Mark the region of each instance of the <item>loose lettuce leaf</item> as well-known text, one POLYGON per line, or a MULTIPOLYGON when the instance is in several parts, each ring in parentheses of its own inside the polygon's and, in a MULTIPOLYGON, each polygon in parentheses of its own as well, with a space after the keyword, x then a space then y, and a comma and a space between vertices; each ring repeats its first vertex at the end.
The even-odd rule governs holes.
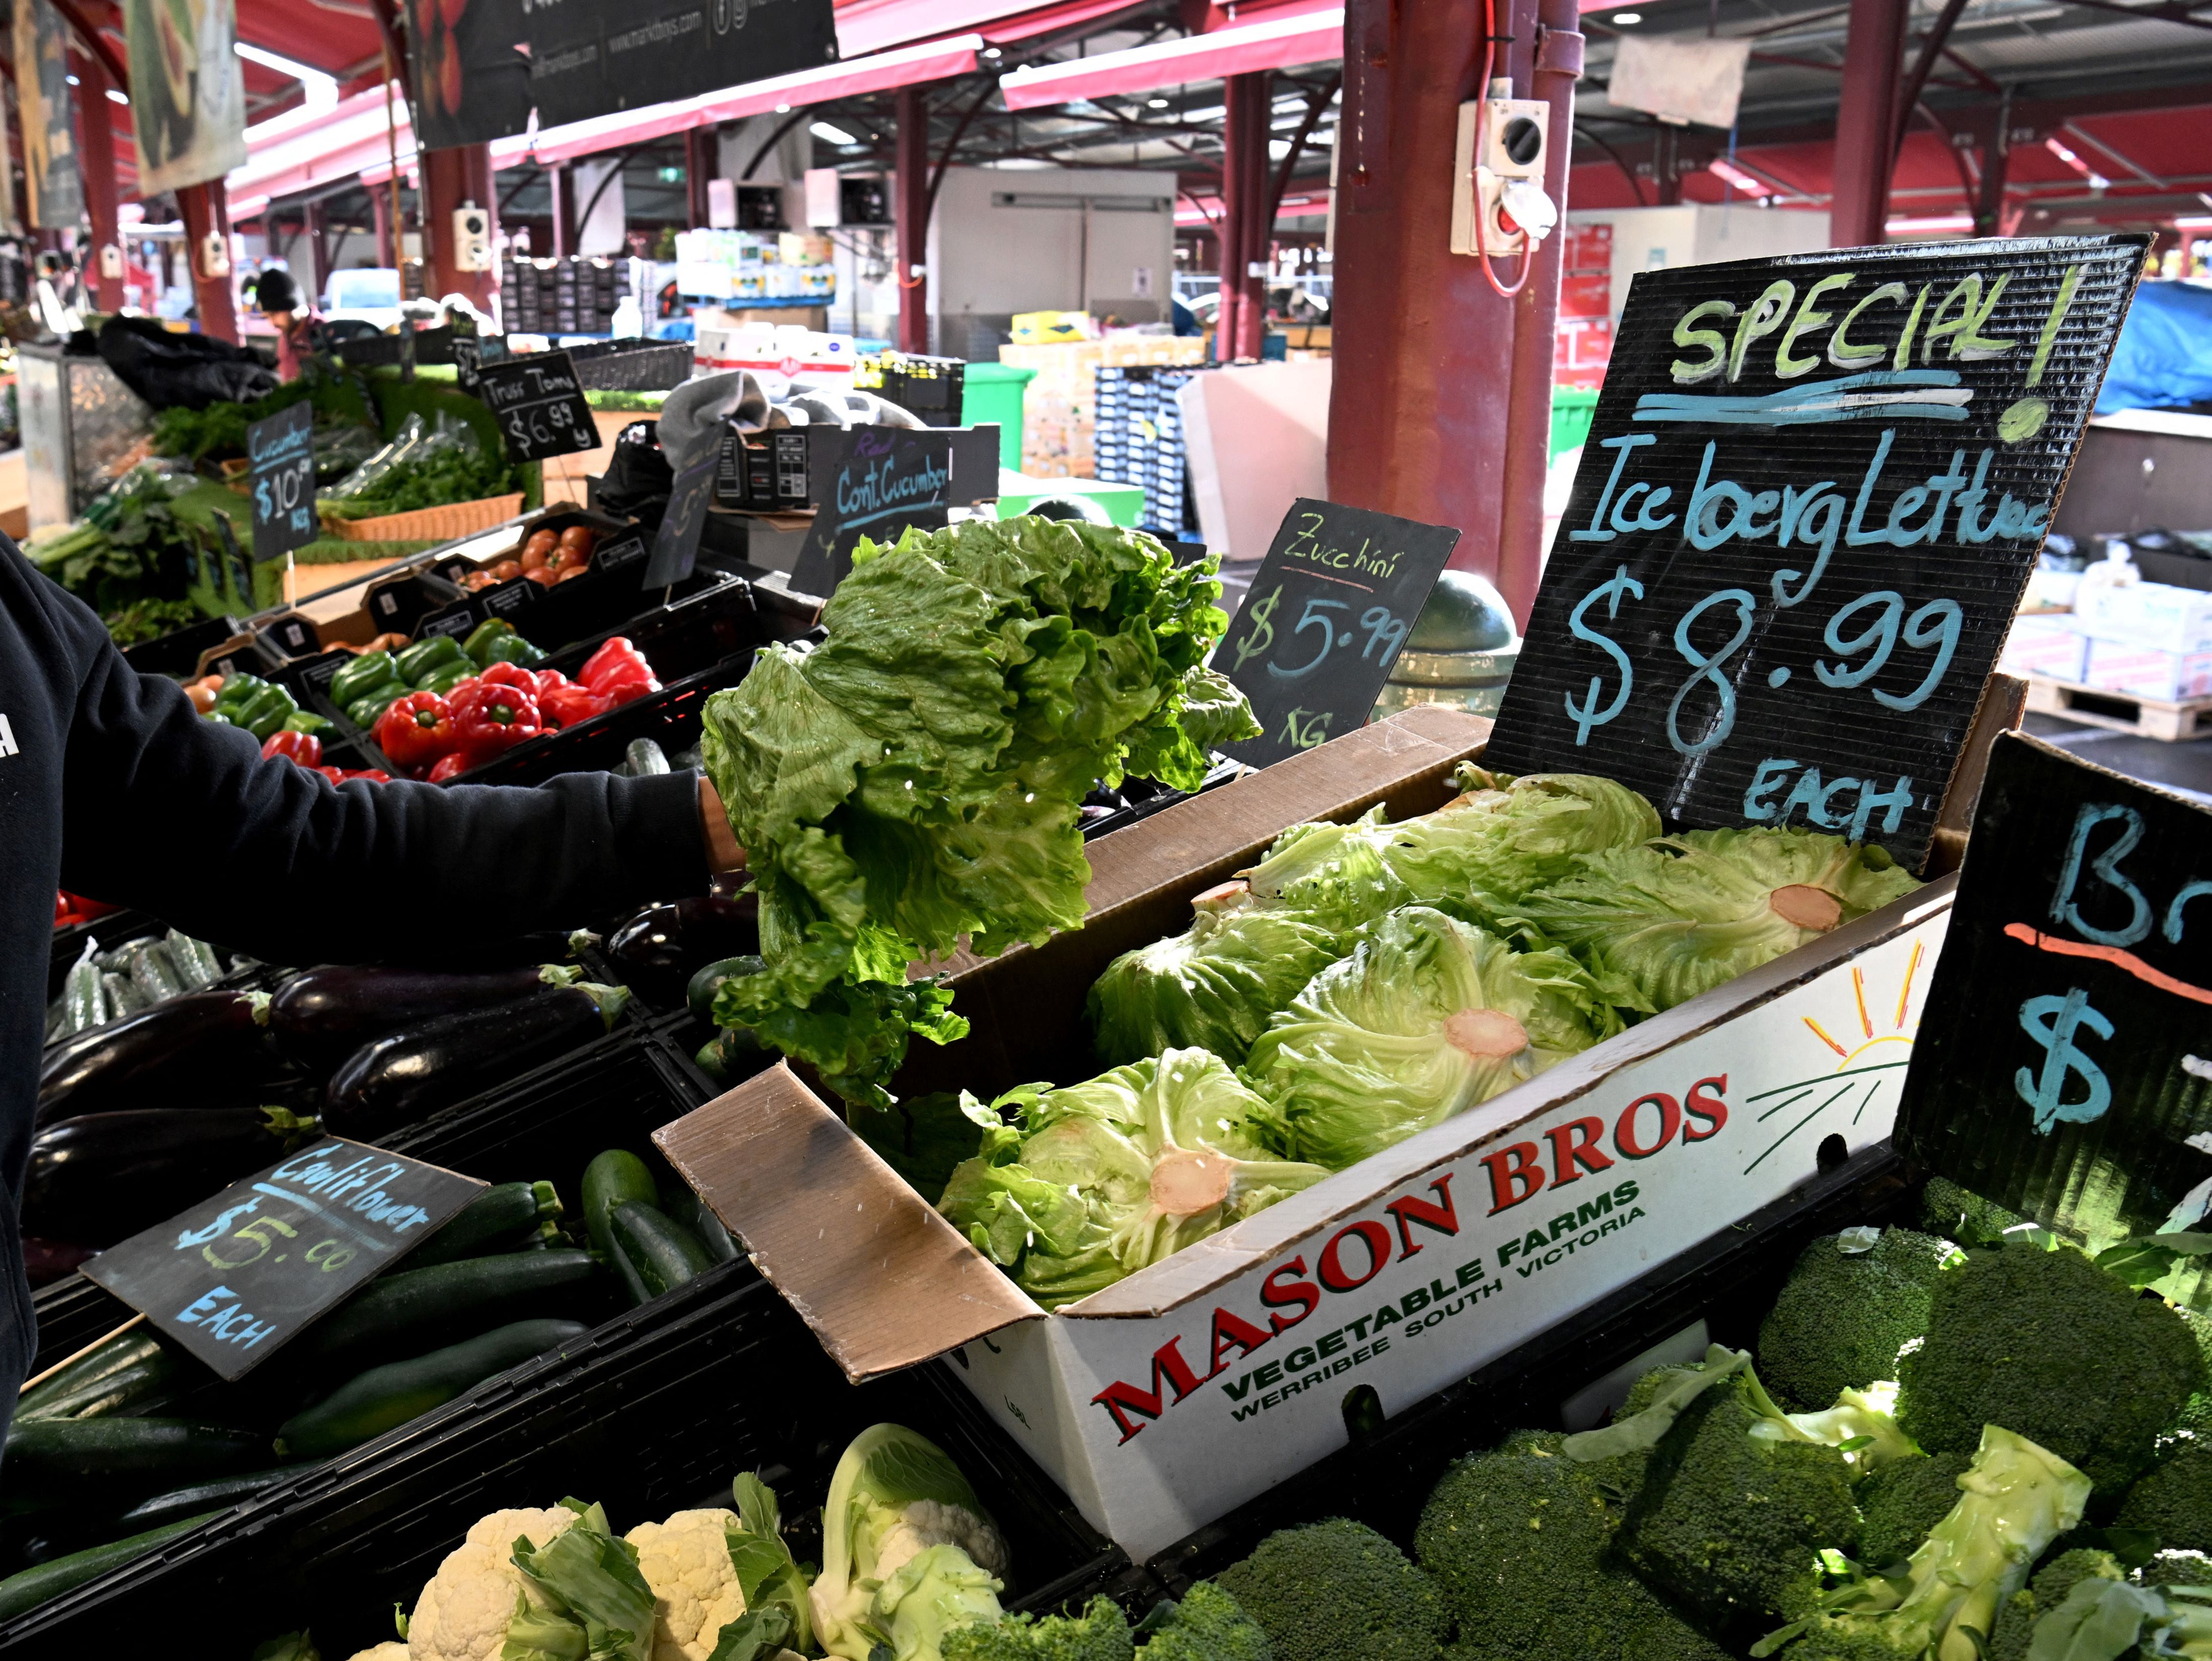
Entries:
POLYGON ((1527 897, 1518 913, 1548 937, 1580 954, 1622 1006, 1645 1012, 1669 1009, 1917 888, 1918 882, 1881 852, 1815 832, 1763 828, 1695 831, 1580 858, 1581 873, 1527 897))
POLYGON ((1249 728, 1242 700, 1202 664, 1224 627, 1212 561, 1178 567, 1162 544, 1137 532, 1027 518, 907 534, 889 549, 865 541, 823 616, 829 639, 813 652, 769 647, 743 683, 708 700, 702 753, 757 878, 765 970, 718 1004, 717 1021, 753 1028, 778 1049, 810 1062, 848 1100, 882 1106, 911 1032, 944 1042, 964 1030, 940 991, 907 993, 908 965, 943 958, 964 943, 984 955, 1080 924, 1089 871, 1081 845, 1079 803, 1097 783, 1117 783, 1128 764, 1185 785, 1203 776, 1203 745, 1249 728))
POLYGON ((1647 800, 1626 786, 1590 774, 1540 774, 1500 781, 1469 791, 1443 809, 1397 824, 1382 852, 1384 863, 1413 900, 1427 904, 1461 902, 1480 914, 1515 903, 1539 886, 1575 874, 1580 855, 1637 846, 1662 833, 1658 814, 1647 800))
POLYGON ((1168 1048, 1207 1049, 1233 1065, 1240 1064, 1274 1011, 1283 1008, 1318 970, 1343 954, 1341 936, 1300 912, 1251 906, 1224 912, 1201 911, 1185 932, 1123 955, 1110 964, 1088 995, 1087 1013, 1099 1059, 1121 1065, 1158 1054, 1168 1048))
POLYGON ((1244 1071, 1273 1105, 1273 1140, 1286 1154, 1339 1170, 1491 1098, 1620 1029, 1620 1020, 1574 959, 1556 949, 1516 954, 1498 937, 1431 907, 1412 905, 1388 914, 1348 958, 1322 971, 1254 1046, 1244 1071))
POLYGON ((1322 821, 1294 825, 1281 834, 1261 863, 1243 874, 1255 902, 1303 914, 1325 926, 1346 934, 1413 898, 1384 856, 1398 830, 1383 823, 1384 808, 1379 804, 1360 817, 1345 823, 1322 821))
POLYGON ((1058 1307, 1116 1282, 1325 1178, 1321 1166, 1276 1159, 1263 1145, 1257 1120, 1266 1106, 1220 1058, 1198 1048, 1173 1050, 1064 1089, 1030 1085, 1000 1100, 1021 1116, 1023 1138, 1007 1163, 978 1157, 957 1169, 938 1209, 1043 1306, 1058 1307))

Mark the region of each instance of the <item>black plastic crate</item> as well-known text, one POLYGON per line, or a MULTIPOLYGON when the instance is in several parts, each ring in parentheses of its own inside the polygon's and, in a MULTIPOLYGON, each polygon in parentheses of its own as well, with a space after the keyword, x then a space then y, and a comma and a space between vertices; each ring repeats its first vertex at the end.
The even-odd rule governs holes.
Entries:
POLYGON ((580 344, 568 349, 577 370, 579 384, 586 390, 623 391, 667 391, 681 385, 690 378, 694 365, 694 348, 690 342, 665 342, 640 339, 580 344))
POLYGON ((235 1508, 223 1519, 0 1628, 0 1653, 97 1653, 115 1633, 161 1628, 164 1650, 232 1661, 255 1641, 288 1628, 311 1627, 324 1654, 344 1655, 391 1636, 393 1603, 407 1608, 477 1517, 503 1507, 553 1505, 568 1494, 602 1502, 618 1531, 684 1508, 728 1505, 731 1476, 756 1470, 779 1491, 796 1555, 819 1561, 819 1507, 837 1458, 852 1435, 878 1420, 905 1423, 940 1442, 985 1496, 1015 1551, 1009 1602, 1049 1608, 1103 1591, 1148 1604, 1152 1581, 1078 1519, 1027 1457, 928 1371, 850 1385, 775 1291, 741 1263, 722 1265, 652 1304, 603 1325, 571 1350, 524 1364, 443 1408, 235 1508), (173 1612, 181 1601, 243 1612, 221 1622, 176 1622, 173 1612))

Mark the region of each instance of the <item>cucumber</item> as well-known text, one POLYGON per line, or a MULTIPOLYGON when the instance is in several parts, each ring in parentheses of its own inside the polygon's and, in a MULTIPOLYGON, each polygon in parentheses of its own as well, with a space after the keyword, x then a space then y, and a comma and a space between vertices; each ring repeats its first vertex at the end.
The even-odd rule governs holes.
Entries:
POLYGON ((249 1468, 268 1458, 266 1436, 232 1428, 173 1419, 125 1416, 85 1419, 45 1419, 12 1426, 5 1441, 3 1462, 10 1490, 27 1498, 47 1497, 79 1501, 105 1490, 147 1491, 249 1468))
POLYGON ((168 1352, 157 1350, 155 1355, 106 1374, 74 1391, 46 1400, 37 1409, 16 1415, 18 1422, 52 1419, 88 1419, 112 1415, 137 1405, 160 1392, 177 1373, 177 1362, 168 1352))
POLYGON ((692 1278, 713 1264, 713 1259, 697 1237, 653 1205, 627 1199, 615 1207, 611 1221, 615 1245, 637 1271, 648 1296, 658 1296, 692 1278))
POLYGON ((300 1341, 302 1355, 316 1360, 358 1355, 373 1349, 386 1355, 415 1353, 466 1332, 481 1332, 490 1323, 544 1308, 550 1298, 556 1306, 573 1309, 585 1284, 598 1276, 599 1265, 588 1252, 574 1249, 513 1252, 401 1270, 379 1277, 300 1341))
POLYGON ((724 958, 707 965, 690 977, 686 991, 686 1005, 693 1017, 712 1024, 714 996, 725 981, 761 973, 765 969, 764 959, 755 954, 724 958))
POLYGON ((149 1328, 134 1325, 131 1330, 113 1335, 59 1368, 52 1376, 20 1396, 14 1417, 16 1422, 46 1415, 41 1410, 46 1404, 119 1370, 139 1363, 164 1352, 161 1343, 149 1328))
POLYGON ((185 988, 164 946, 157 941, 137 942, 129 958, 128 975, 135 989, 151 1004, 180 995, 185 988))
POLYGON ((88 941, 86 951, 70 969, 64 981, 64 998, 66 1009, 64 1035, 71 1035, 103 1024, 108 1018, 101 973, 93 956, 94 942, 88 941))
POLYGON ((171 1490, 139 1503, 117 1519, 117 1526, 136 1531, 167 1525, 181 1518, 209 1514, 210 1507, 227 1508, 252 1498, 311 1467, 304 1463, 207 1482, 171 1490))
POLYGON ((562 1215, 563 1209, 552 1183, 544 1181, 505 1183, 489 1188, 406 1258, 408 1271, 480 1254, 505 1244, 510 1250, 523 1249, 524 1242, 516 1237, 562 1215))
POLYGON ((186 991, 204 990, 222 978, 222 972, 210 949, 172 927, 164 937, 169 955, 186 991))
POLYGON ((14 1617, 140 1556, 221 1513, 210 1510, 121 1540, 46 1561, 0 1580, 0 1621, 14 1617))
POLYGON ((278 1455, 291 1458, 320 1458, 353 1447, 459 1397, 483 1380, 554 1348, 582 1338, 590 1328, 575 1321, 538 1319, 514 1323, 464 1343, 405 1361, 380 1365, 356 1376, 320 1403, 294 1416, 281 1428, 276 1444, 278 1455))
POLYGON ((625 749, 624 767, 629 776, 635 778, 669 773, 672 770, 669 761, 658 743, 647 737, 631 740, 625 749))
POLYGON ((582 1206, 591 1244, 603 1253, 610 1252, 610 1215, 617 1204, 633 1200, 656 1207, 659 1198, 653 1173, 641 1158, 628 1150, 617 1149, 602 1152, 587 1165, 582 1181, 582 1206))

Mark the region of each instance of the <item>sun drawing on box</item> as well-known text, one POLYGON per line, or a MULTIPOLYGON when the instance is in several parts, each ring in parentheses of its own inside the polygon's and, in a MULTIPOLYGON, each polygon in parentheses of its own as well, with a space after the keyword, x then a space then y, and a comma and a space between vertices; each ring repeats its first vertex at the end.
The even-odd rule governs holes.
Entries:
POLYGON ((1848 1107, 1850 1125, 1857 1125, 1886 1084, 1899 1081, 1909 1062, 1917 1019, 1911 1006, 1925 947, 1917 939, 1912 944, 1893 1004, 1878 992, 1870 994, 1861 965, 1850 968, 1851 1009, 1825 1022, 1810 1015, 1802 1017, 1804 1025, 1838 1059, 1826 1072, 1763 1092, 1747 1100, 1759 1125, 1774 1125, 1773 1137, 1744 1169, 1747 1175, 1795 1136, 1834 1108, 1848 1107))

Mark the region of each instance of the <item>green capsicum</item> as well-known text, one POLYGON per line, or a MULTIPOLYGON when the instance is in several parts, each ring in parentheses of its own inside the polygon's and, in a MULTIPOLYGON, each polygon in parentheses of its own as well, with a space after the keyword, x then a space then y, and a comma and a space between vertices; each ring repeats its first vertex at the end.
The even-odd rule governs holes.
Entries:
POLYGON ((246 730, 256 740, 264 740, 283 727, 289 718, 299 712, 299 707, 290 694, 281 687, 266 684, 229 712, 233 724, 246 730))
POLYGON ((283 730, 319 735, 332 728, 334 724, 325 718, 310 712, 300 710, 286 718, 283 724, 283 730))
POLYGON ((338 670, 331 682, 329 691, 333 702, 347 707, 374 692, 390 687, 394 696, 405 687, 393 655, 389 650, 362 653, 338 670))
POLYGON ((423 676, 413 689, 444 694, 462 681, 476 676, 479 672, 476 665, 465 658, 461 663, 445 665, 423 676))
POLYGON ((493 655, 494 649, 500 642, 522 640, 511 623, 503 618, 493 617, 478 626, 467 638, 464 645, 468 657, 481 667, 489 667, 493 662, 514 660, 493 655))
POLYGON ((386 710, 399 697, 405 694, 410 689, 403 686, 371 692, 344 706, 347 718, 355 726, 365 732, 372 729, 386 710))
POLYGON ((457 665, 471 668, 474 662, 460 643, 449 635, 434 635, 400 651, 395 662, 399 677, 411 688, 420 689, 428 676, 457 665))
POLYGON ((237 672, 226 677, 218 693, 216 709, 230 715, 269 688, 270 683, 260 677, 246 672, 237 672))
POLYGON ((509 663, 526 669, 534 669, 548 661, 549 654, 517 633, 500 637, 489 644, 483 667, 488 668, 498 663, 509 663))

